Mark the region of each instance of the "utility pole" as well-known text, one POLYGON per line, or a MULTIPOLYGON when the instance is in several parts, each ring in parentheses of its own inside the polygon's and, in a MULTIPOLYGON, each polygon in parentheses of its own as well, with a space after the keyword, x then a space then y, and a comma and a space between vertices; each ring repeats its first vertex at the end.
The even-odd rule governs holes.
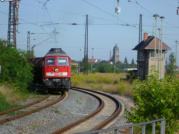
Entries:
POLYGON ((153 16, 155 19, 155 37, 154 50, 154 55, 156 64, 155 65, 155 70, 157 70, 157 62, 158 64, 157 60, 158 62, 157 58, 158 60, 157 55, 156 48, 157 50, 156 46, 157 48, 157 18, 160 16, 158 14, 154 14, 153 16))
POLYGON ((31 58, 34 58, 34 49, 36 45, 33 45, 31 49, 31 58))
POLYGON ((84 73, 88 75, 88 15, 86 15, 86 19, 85 32, 85 40, 84 53, 84 73))
MULTIPOLYGON (((92 61, 94 58, 94 48, 92 48, 92 61)), ((91 63, 91 73, 93 73, 93 60, 91 63)))
POLYGON ((160 62, 159 67, 159 79, 163 78, 162 77, 162 70, 163 72, 162 67, 162 63, 163 59, 162 61, 163 57, 162 59, 163 55, 163 22, 164 18, 162 15, 160 18, 161 22, 160 29, 160 38, 159 51, 159 64, 160 62))
POLYGON ((92 48, 92 59, 94 59, 94 48, 92 48))
POLYGON ((153 16, 155 19, 155 43, 154 54, 156 58, 156 47, 157 35, 157 18, 160 16, 158 14, 154 14, 153 16))
POLYGON ((30 31, 28 31, 27 34, 27 58, 30 58, 31 57, 30 54, 31 56, 30 51, 30 31))
POLYGON ((178 51, 179 41, 176 40, 175 42, 176 44, 176 53, 175 57, 176 63, 176 67, 178 64, 177 63, 178 57, 177 59, 178 55, 178 51))
POLYGON ((159 78, 160 80, 161 67, 161 28, 157 29, 159 30, 159 39, 158 52, 159 52, 158 55, 158 68, 159 78))
POLYGON ((142 40, 142 14, 140 14, 139 23, 139 44, 142 40))
POLYGON ((8 45, 12 43, 15 49, 16 47, 16 36, 18 21, 18 10, 19 6, 18 2, 21 0, 12 0, 14 1, 9 1, 9 11, 8 26, 8 38, 7 36, 8 40, 8 45))

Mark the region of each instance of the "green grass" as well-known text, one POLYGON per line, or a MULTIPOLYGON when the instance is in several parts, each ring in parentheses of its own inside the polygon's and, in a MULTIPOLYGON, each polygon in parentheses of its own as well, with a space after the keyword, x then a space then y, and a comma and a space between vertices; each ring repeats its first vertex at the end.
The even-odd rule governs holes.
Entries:
POLYGON ((71 79, 72 81, 72 86, 76 86, 79 87, 92 89, 104 91, 112 93, 118 93, 124 95, 132 96, 131 88, 134 86, 128 81, 122 81, 121 78, 125 78, 126 76, 126 74, 124 73, 117 74, 111 73, 94 73, 96 74, 82 75, 73 75, 71 79))
POLYGON ((11 108, 13 108, 13 106, 9 104, 4 96, 0 95, 0 112, 7 110, 11 108))
POLYGON ((176 74, 176 79, 179 80, 179 72, 177 73, 176 74))

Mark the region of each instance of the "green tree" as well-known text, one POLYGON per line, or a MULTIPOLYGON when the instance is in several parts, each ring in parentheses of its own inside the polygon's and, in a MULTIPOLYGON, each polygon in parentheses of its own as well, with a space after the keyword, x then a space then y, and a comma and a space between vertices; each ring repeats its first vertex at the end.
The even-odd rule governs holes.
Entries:
POLYGON ((131 64, 131 65, 135 65, 134 59, 132 57, 131 64))
POLYGON ((125 57, 124 62, 124 64, 128 65, 128 62, 127 57, 125 57))
POLYGON ((148 77, 148 79, 143 81, 138 80, 135 82, 135 86, 132 90, 134 94, 134 101, 137 106, 127 113, 127 118, 131 121, 135 123, 152 120, 161 118, 165 118, 166 120, 166 131, 168 134, 172 134, 176 131, 179 126, 177 122, 179 118, 179 82, 175 79, 165 78, 161 80, 158 80, 158 77, 154 76, 150 76, 152 77, 148 77))
POLYGON ((170 77, 174 78, 172 77, 176 77, 176 60, 174 54, 175 53, 171 53, 169 57, 169 63, 167 65, 167 73, 170 77))
POLYGON ((26 53, 23 51, 17 50, 10 45, 8 46, 6 46, 7 42, 2 40, 0 40, 0 63, 2 70, 1 74, 0 75, 0 82, 7 82, 13 84, 15 84, 18 88, 20 90, 26 90, 26 89, 28 85, 31 81, 33 77, 32 72, 32 66, 28 63, 26 53))

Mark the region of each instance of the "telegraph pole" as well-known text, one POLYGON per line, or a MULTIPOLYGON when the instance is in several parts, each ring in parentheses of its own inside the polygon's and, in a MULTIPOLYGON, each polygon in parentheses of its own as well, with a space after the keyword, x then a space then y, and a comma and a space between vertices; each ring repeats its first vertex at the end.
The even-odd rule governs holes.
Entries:
POLYGON ((27 58, 30 58, 30 54, 31 56, 30 51, 30 31, 28 31, 27 34, 27 58))
POLYGON ((86 19, 85 32, 85 40, 84 53, 84 73, 87 74, 88 74, 88 15, 86 15, 86 19))
POLYGON ((158 68, 159 78, 160 80, 160 78, 161 74, 160 76, 161 72, 161 43, 162 45, 161 36, 161 28, 157 29, 159 30, 159 39, 158 52, 158 68))
POLYGON ((156 51, 157 47, 156 49, 157 45, 157 18, 160 16, 158 14, 154 14, 153 16, 155 19, 155 37, 154 50, 154 55, 156 64, 155 65, 155 70, 157 70, 157 65, 158 61, 157 63, 158 60, 156 51))
POLYGON ((162 15, 160 18, 161 22, 160 31, 160 42, 159 49, 160 47, 159 54, 160 52, 159 57, 160 62, 159 67, 159 79, 163 78, 162 77, 162 63, 163 59, 162 61, 163 57, 162 59, 163 55, 163 42, 162 44, 163 40, 163 22, 164 18, 162 15))
POLYGON ((178 57, 177 59, 178 53, 178 49, 179 43, 176 39, 175 43, 176 41, 176 56, 175 54, 176 65, 177 67, 177 61, 178 57))
POLYGON ((94 59, 94 48, 92 48, 92 59, 94 59))
POLYGON ((140 14, 139 23, 139 44, 142 40, 142 14, 140 14))
POLYGON ((156 58, 156 47, 157 35, 157 18, 160 16, 158 14, 154 14, 153 16, 155 19, 155 43, 154 54, 156 58))

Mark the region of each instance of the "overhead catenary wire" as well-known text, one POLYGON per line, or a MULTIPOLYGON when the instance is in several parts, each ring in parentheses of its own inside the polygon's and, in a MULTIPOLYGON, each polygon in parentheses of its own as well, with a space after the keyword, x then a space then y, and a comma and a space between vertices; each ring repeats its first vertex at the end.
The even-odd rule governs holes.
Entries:
POLYGON ((127 22, 121 19, 117 16, 107 11, 102 8, 101 8, 90 2, 86 0, 81 0, 81 1, 94 8, 95 8, 101 12, 106 14, 112 17, 119 19, 121 22, 126 23, 127 23, 127 22))

